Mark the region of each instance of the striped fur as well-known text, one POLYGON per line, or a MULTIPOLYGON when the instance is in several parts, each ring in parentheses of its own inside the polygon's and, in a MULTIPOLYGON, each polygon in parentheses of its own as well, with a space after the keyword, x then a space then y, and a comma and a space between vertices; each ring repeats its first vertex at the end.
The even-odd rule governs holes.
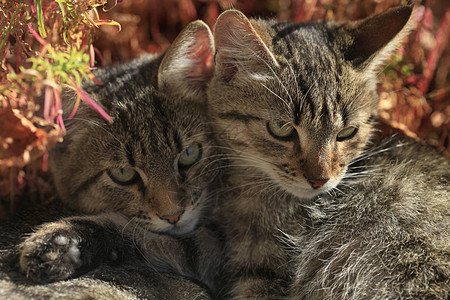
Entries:
MULTIPOLYGON (((237 10, 226 11, 217 20, 214 32, 216 46, 215 73, 208 90, 209 112, 213 125, 232 161, 228 186, 220 212, 227 239, 228 268, 231 276, 231 297, 238 299, 277 299, 288 295, 295 270, 294 255, 283 236, 301 236, 309 226, 306 205, 313 197, 333 190, 345 176, 349 164, 361 154, 370 137, 378 101, 375 70, 414 26, 412 7, 400 7, 361 21, 343 24, 328 23, 300 24, 281 23, 274 20, 250 20, 237 10), (279 124, 293 128, 292 134, 282 138, 271 131, 271 124, 279 124), (382 35, 377 32, 381 27, 384 31, 382 35)), ((301 243, 295 251, 301 251, 301 243)))
MULTIPOLYGON (((206 98, 205 87, 212 70, 211 59, 213 52, 212 34, 205 23, 197 21, 187 26, 170 48, 161 56, 150 55, 116 67, 100 69, 94 73, 103 84, 86 83, 83 88, 103 106, 113 120, 110 124, 86 105, 81 104, 74 118, 66 121, 67 131, 64 142, 53 149, 50 156, 52 170, 59 195, 64 203, 87 216, 66 218, 57 222, 44 224, 21 244, 20 267, 29 278, 39 282, 56 281, 79 275, 106 261, 133 260, 157 271, 172 272, 210 284, 215 274, 202 271, 213 269, 208 266, 217 260, 213 257, 206 257, 199 251, 201 257, 195 265, 189 261, 198 255, 183 245, 208 243, 200 248, 219 253, 215 239, 202 228, 195 230, 212 202, 212 188, 219 169, 221 153, 215 144, 211 129, 207 122, 204 105, 206 98), (181 157, 191 145, 197 145, 198 159, 188 166, 182 165, 181 157), (130 181, 118 181, 114 175, 124 168, 131 171, 130 181), (176 64, 183 57, 182 65, 176 64), (197 66, 205 60, 203 67, 197 66)), ((64 111, 70 112, 76 98, 73 93, 67 92, 64 96, 67 107, 64 111)))

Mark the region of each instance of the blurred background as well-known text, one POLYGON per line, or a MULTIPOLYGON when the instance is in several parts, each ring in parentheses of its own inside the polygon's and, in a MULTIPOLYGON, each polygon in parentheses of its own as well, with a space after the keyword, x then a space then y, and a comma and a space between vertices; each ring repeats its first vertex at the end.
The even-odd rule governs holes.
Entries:
MULTIPOLYGON (((167 48, 184 26, 193 20, 202 19, 212 28, 217 17, 222 11, 231 8, 241 9, 248 17, 276 18, 282 21, 298 22, 331 21, 343 22, 360 19, 372 14, 384 11, 391 7, 408 4, 412 1, 390 0, 154 0, 128 0, 48 1, 44 0, 24 1, 0 0, 0 26, 2 30, 0 44, 0 218, 11 216, 21 208, 36 202, 50 201, 56 196, 47 169, 47 149, 63 138, 64 123, 61 117, 61 87, 67 85, 77 90, 81 84, 81 79, 91 77, 91 68, 122 63, 147 52, 162 52, 167 48), (37 114, 36 97, 45 97, 44 113, 37 114)), ((450 97, 450 48, 448 42, 450 35, 450 0, 416 1, 418 26, 380 73, 379 91, 380 95, 378 126, 380 134, 400 133, 432 146, 449 157, 450 97)), ((81 97, 80 101, 90 101, 81 97)))

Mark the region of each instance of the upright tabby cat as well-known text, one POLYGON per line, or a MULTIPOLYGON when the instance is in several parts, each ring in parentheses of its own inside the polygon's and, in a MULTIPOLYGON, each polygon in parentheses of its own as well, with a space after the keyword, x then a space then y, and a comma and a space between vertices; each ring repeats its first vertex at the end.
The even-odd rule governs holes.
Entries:
MULTIPOLYGON (((383 190, 379 196, 373 191, 379 183, 379 178, 359 188, 371 191, 345 189, 349 202, 346 207, 346 194, 335 199, 322 196, 315 205, 309 199, 331 191, 345 178, 349 164, 359 156, 369 140, 377 108, 376 69, 413 27, 412 7, 406 5, 360 21, 343 24, 327 23, 295 24, 249 19, 237 10, 225 11, 216 22, 214 36, 216 46, 215 72, 208 89, 209 115, 217 133, 228 150, 232 162, 229 172, 228 191, 224 194, 218 214, 226 235, 228 265, 231 275, 230 296, 237 299, 279 299, 290 294, 294 299, 345 299, 350 295, 358 299, 370 298, 370 294, 351 294, 360 287, 366 292, 373 287, 384 292, 375 294, 379 298, 412 297, 416 295, 431 295, 433 287, 427 290, 426 285, 435 281, 439 296, 446 295, 448 284, 448 235, 437 232, 448 229, 449 206, 441 197, 450 195, 448 186, 433 186, 435 199, 415 207, 431 208, 421 212, 422 223, 432 222, 433 226, 424 227, 424 233, 407 228, 414 217, 414 200, 403 190, 397 195, 395 210, 386 203, 388 197, 396 197, 383 190), (365 268, 357 264, 384 252, 375 252, 379 247, 396 245, 395 253, 411 244, 408 256, 411 265, 428 263, 427 258, 437 259, 441 269, 435 271, 431 263, 426 267, 427 273, 417 274, 414 284, 410 285, 397 268, 408 266, 405 258, 400 265, 392 264, 392 258, 380 257, 377 265, 371 265, 373 277, 361 277, 365 268), (374 232, 365 237, 359 230, 365 230, 373 222, 383 224, 382 214, 376 214, 376 204, 366 211, 364 201, 377 204, 381 209, 389 211, 389 226, 397 226, 397 234, 391 234, 378 227, 378 239, 372 240, 374 232), (410 244, 402 234, 409 234, 410 241, 428 234, 436 238, 410 244), (356 217, 362 228, 348 226, 356 217), (401 211, 402 201, 411 203, 407 210, 401 211), (391 284, 390 280, 399 280, 404 286, 391 284), (442 244, 438 247, 431 245, 434 240, 442 244), (298 277, 291 287, 294 272, 298 277), (363 223, 360 216, 368 214, 363 223), (440 212, 433 208, 442 205, 440 212), (395 237, 397 242, 386 242, 395 237), (361 200, 360 193, 368 197, 361 200)), ((428 173, 433 177, 448 177, 448 168, 428 173)), ((408 164, 399 162, 399 167, 407 175, 408 164)), ((434 166, 444 162, 434 157, 434 166)), ((419 172, 409 176, 424 176, 419 172)), ((410 267, 411 272, 421 268, 410 267)), ((383 173, 389 175, 388 168, 383 173)))
MULTIPOLYGON (((189 239, 189 232, 195 229, 203 210, 207 209, 211 199, 209 192, 218 171, 216 160, 219 153, 213 145, 213 138, 205 117, 205 87, 212 74, 212 60, 213 48, 212 35, 207 25, 199 20, 187 26, 162 57, 144 57, 129 64, 97 71, 96 75, 105 85, 86 84, 85 90, 102 104, 113 119, 111 124, 102 119, 96 112, 84 105, 80 106, 74 119, 67 121, 67 134, 63 144, 57 146, 51 153, 52 169, 59 194, 66 204, 91 216, 72 217, 43 225, 22 243, 20 266, 27 276, 38 282, 61 280, 85 272, 105 260, 117 260, 122 258, 139 259, 142 255, 149 265, 160 271, 166 270, 207 282, 211 282, 210 274, 196 273, 196 268, 175 257, 187 251, 178 241, 189 239), (168 234, 173 236, 156 234, 155 232, 168 234)), ((66 104, 74 105, 75 96, 69 93, 64 96, 66 104)), ((207 243, 208 239, 196 230, 194 235, 199 238, 198 243, 207 243)), ((206 257, 198 263, 204 265, 214 263, 206 257)))

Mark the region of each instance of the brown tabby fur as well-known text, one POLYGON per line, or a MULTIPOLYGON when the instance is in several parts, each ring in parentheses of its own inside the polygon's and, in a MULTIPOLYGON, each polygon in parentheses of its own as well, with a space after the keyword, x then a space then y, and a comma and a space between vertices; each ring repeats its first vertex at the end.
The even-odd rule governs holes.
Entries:
MULTIPOLYGON (((362 152, 370 137, 378 100, 376 89, 376 70, 414 26, 413 7, 405 6, 360 21, 343 24, 328 23, 300 24, 279 23, 273 20, 248 20, 240 11, 232 10, 223 13, 216 22, 214 33, 216 48, 214 76, 208 89, 209 113, 216 131, 231 159, 227 191, 222 195, 222 205, 218 211, 226 236, 227 269, 231 278, 230 297, 238 299, 278 299, 288 296, 294 299, 346 299, 349 295, 356 299, 413 297, 411 295, 448 295, 448 257, 448 235, 437 233, 448 228, 448 223, 437 223, 433 212, 425 212, 422 226, 429 222, 434 225, 423 227, 423 232, 407 228, 414 216, 414 203, 410 202, 402 212, 400 203, 409 201, 406 195, 399 194, 397 209, 377 200, 394 196, 382 189, 380 195, 365 192, 364 188, 373 189, 379 183, 376 178, 361 190, 344 189, 348 193, 336 198, 337 203, 359 199, 360 194, 367 195, 366 203, 378 203, 366 212, 366 205, 352 207, 353 215, 330 201, 329 214, 325 215, 326 225, 310 228, 318 216, 311 214, 311 198, 332 191, 348 175, 348 167, 362 152), (380 254, 374 234, 378 234, 385 248, 396 246, 392 253, 386 250, 386 255, 401 254, 401 249, 411 251, 395 265, 388 256, 378 258, 378 264, 359 265, 380 254), (410 281, 396 270, 405 266, 409 258, 412 265, 423 264, 431 255, 440 269, 432 271, 435 265, 430 262, 414 280, 410 281), (367 212, 367 220, 361 223, 362 229, 379 221, 380 227, 366 238, 358 235, 358 227, 345 226, 367 212), (429 249, 431 240, 427 243, 411 242, 425 235, 434 235, 445 255, 429 249), (291 135, 281 138, 271 129, 274 123, 292 127, 291 135), (400 227, 394 235, 384 230, 403 218, 406 222, 404 227, 400 227), (383 223, 383 218, 375 214, 377 206, 382 210, 388 210, 391 219, 383 223), (371 280, 399 280, 397 284, 366 284, 371 280), (371 287, 378 288, 383 292, 367 293, 371 287), (373 271, 372 277, 363 271, 370 266, 373 271), (328 259, 331 264, 321 263, 321 259, 328 259), (435 280, 440 283, 426 289, 435 280), (321 229, 330 234, 322 237, 321 229), (423 294, 416 293, 415 289, 423 289, 423 294), (424 251, 429 251, 427 255, 419 256, 424 251), (353 232, 354 240, 347 236, 353 232), (294 273, 297 277, 292 287, 294 273), (347 272, 348 267, 356 269, 347 272)), ((442 198, 450 194, 447 186, 433 186, 437 197, 431 207, 442 205, 442 214, 435 216, 443 221, 448 219, 448 204, 442 198)), ((400 162, 398 168, 407 175, 408 165, 400 162)), ((439 176, 448 176, 448 168, 440 171, 439 176)), ((435 156, 433 164, 438 164, 443 160, 435 156)), ((390 162, 380 158, 388 167, 390 162)))
MULTIPOLYGON (((18 255, 20 267, 26 277, 40 283, 63 280, 89 272, 90 276, 66 283, 45 285, 40 296, 48 295, 53 288, 59 293, 68 286, 68 296, 82 296, 74 286, 94 284, 99 288, 97 295, 87 291, 85 297, 124 297, 129 298, 172 294, 170 290, 159 291, 151 285, 145 289, 145 274, 149 274, 149 281, 167 279, 167 284, 161 284, 160 288, 173 287, 173 295, 182 295, 181 286, 187 287, 185 295, 197 295, 202 298, 207 296, 204 289, 181 278, 160 275, 156 272, 170 272, 202 282, 210 288, 215 274, 214 261, 207 256, 208 251, 221 253, 205 228, 195 229, 213 200, 210 191, 219 170, 216 160, 219 155, 205 116, 205 87, 212 74, 212 56, 214 47, 210 30, 203 22, 197 21, 188 25, 168 50, 161 56, 149 55, 127 64, 98 70, 94 73, 103 84, 84 83, 83 88, 104 107, 113 120, 110 124, 86 105, 81 104, 74 119, 66 120, 67 133, 63 142, 50 152, 52 170, 59 195, 66 205, 85 215, 74 215, 41 225, 21 243, 18 255), (180 164, 180 156, 192 145, 198 145, 199 158, 187 167, 180 164), (112 172, 125 169, 135 173, 125 184, 112 177, 112 172), (108 280, 124 286, 134 283, 142 293, 126 293, 122 288, 114 289, 108 280), (124 264, 106 277, 99 276, 106 270, 111 270, 108 264, 124 264), (111 279, 129 271, 137 272, 119 280, 111 279)), ((2 295, 17 295, 29 293, 29 289, 13 274, 2 295)), ((64 95, 65 112, 70 112, 75 102, 75 94, 67 91, 64 95)))
MULTIPOLYGON (((147 231, 128 231, 125 217, 114 212, 80 219, 69 218, 53 227, 59 232, 61 225, 67 224, 83 237, 102 238, 120 247, 100 246, 111 259, 122 256, 139 257, 134 251, 142 251, 150 266, 163 270, 167 269, 200 280, 212 288, 213 273, 222 266, 227 271, 218 283, 226 297, 252 299, 448 299, 450 270, 449 227, 450 223, 449 192, 450 171, 448 161, 425 147, 396 138, 367 146, 371 133, 377 105, 376 82, 376 69, 413 26, 411 7, 401 7, 361 21, 344 24, 287 24, 274 21, 250 20, 236 10, 227 11, 219 17, 215 30, 216 55, 214 75, 208 87, 210 75, 193 80, 198 89, 191 89, 191 81, 178 81, 172 86, 169 79, 177 72, 156 78, 158 87, 170 90, 191 90, 182 94, 192 98, 200 97, 204 88, 208 89, 208 112, 217 135, 223 144, 215 148, 226 151, 232 164, 225 174, 220 196, 221 200, 213 213, 206 212, 225 232, 227 259, 222 263, 221 249, 208 227, 201 227, 183 237, 173 238, 162 235, 155 236, 147 231), (268 131, 272 122, 288 123, 294 128, 293 134, 282 139, 268 131), (339 141, 338 136, 350 126, 358 129, 339 141), (118 231, 132 238, 124 244, 118 231), (136 247, 127 247, 126 243, 136 243, 136 247)), ((186 51, 203 58, 199 74, 208 74, 209 52, 202 46, 196 51, 186 51)), ((202 291, 190 286, 189 291, 202 297, 202 291)), ((105 202, 93 210, 111 207, 105 202)), ((210 165, 212 173, 222 166, 210 165)), ((120 269, 112 269, 113 275, 121 273, 120 269)), ((89 202, 77 202, 89 208, 89 202)), ((41 239, 38 231, 34 236, 41 239)))

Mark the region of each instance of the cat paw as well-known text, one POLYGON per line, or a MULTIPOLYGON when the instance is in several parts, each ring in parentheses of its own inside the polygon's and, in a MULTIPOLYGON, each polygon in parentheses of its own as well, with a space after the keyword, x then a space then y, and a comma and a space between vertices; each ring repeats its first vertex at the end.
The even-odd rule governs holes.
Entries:
POLYGON ((47 282, 63 280, 68 278, 75 274, 76 270, 82 266, 82 262, 80 246, 80 239, 74 230, 70 230, 70 226, 61 226, 61 224, 53 223, 43 227, 25 240, 22 244, 20 259, 20 268, 28 277, 37 282, 47 282))

